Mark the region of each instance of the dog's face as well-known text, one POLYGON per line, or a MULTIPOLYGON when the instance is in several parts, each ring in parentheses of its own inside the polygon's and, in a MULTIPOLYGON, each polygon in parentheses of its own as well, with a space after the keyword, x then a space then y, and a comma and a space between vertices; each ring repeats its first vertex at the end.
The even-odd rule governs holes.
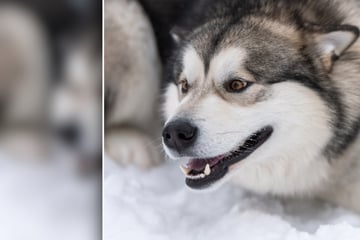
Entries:
POLYGON ((62 72, 60 76, 60 80, 52 92, 50 118, 56 142, 56 147, 60 149, 59 153, 67 155, 81 161, 84 159, 91 161, 98 158, 101 144, 101 119, 100 76, 99 64, 97 61, 97 57, 90 39, 83 36, 83 38, 77 38, 73 39, 64 47, 62 72))
POLYGON ((222 23, 217 22, 207 24, 191 33, 181 46, 169 71, 175 82, 168 86, 164 109, 166 120, 163 132, 163 142, 166 153, 172 158, 179 160, 184 159, 189 162, 182 169, 186 176, 186 183, 190 188, 202 189, 230 178, 242 185, 256 191, 288 194, 305 193, 314 188, 327 177, 328 164, 324 156, 324 149, 332 137, 336 108, 331 99, 331 82, 327 77, 330 73, 335 58, 354 42, 357 35, 351 31, 342 30, 323 33, 312 33, 309 39, 293 27, 273 22, 267 23, 251 20, 246 24, 230 26, 226 31, 221 28, 222 23))

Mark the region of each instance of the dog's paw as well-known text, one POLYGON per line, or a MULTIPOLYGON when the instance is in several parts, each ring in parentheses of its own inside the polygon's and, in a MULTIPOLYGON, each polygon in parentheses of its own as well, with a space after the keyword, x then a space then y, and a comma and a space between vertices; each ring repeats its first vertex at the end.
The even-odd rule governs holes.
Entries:
POLYGON ((135 129, 119 129, 117 130, 112 130, 106 133, 105 138, 105 148, 106 154, 117 162, 123 165, 135 165, 144 168, 148 168, 159 164, 162 162, 163 158, 160 153, 160 147, 156 147, 156 141, 152 140, 148 135, 135 129))

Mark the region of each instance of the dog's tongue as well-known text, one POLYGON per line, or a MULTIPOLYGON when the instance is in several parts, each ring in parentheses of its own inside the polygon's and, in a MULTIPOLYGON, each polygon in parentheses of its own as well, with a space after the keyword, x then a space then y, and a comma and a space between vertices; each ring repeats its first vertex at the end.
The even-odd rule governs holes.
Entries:
POLYGON ((190 160, 187 164, 187 167, 193 170, 201 171, 201 170, 205 169, 207 163, 208 165, 209 163, 210 167, 211 167, 217 164, 224 156, 222 155, 217 157, 205 159, 194 159, 190 160))

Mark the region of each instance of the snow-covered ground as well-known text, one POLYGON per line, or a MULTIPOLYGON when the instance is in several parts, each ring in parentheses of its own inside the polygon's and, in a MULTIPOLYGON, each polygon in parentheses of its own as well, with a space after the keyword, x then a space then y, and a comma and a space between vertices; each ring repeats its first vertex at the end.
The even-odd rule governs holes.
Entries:
POLYGON ((105 240, 188 240, 196 239, 217 240, 237 239, 248 240, 284 240, 312 240, 316 239, 327 240, 353 240, 360 239, 360 216, 346 210, 324 203, 315 201, 281 200, 273 197, 256 195, 230 185, 226 185, 213 192, 202 193, 191 191, 185 187, 184 178, 175 163, 168 163, 148 171, 140 170, 132 167, 124 168, 120 167, 106 157, 104 163, 105 167, 103 189, 104 230, 103 234, 105 240))
POLYGON ((31 162, 19 161, 7 155, 2 154, 0 150, 0 240, 95 240, 99 239, 101 230, 101 195, 100 176, 81 176, 76 172, 67 164, 62 161, 47 161, 31 162))

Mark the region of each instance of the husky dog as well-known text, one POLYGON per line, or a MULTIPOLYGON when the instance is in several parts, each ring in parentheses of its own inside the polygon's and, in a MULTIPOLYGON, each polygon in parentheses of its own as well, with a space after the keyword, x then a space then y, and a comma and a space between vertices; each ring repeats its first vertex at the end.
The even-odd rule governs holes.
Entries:
POLYGON ((105 16, 105 89, 105 151, 110 157, 123 164, 128 163, 144 167, 148 167, 160 162, 161 158, 156 144, 155 135, 159 141, 158 145, 161 146, 160 138, 161 128, 157 118, 160 114, 155 108, 160 88, 160 62, 151 25, 137 1, 133 0, 106 0, 104 8, 105 16))
POLYGON ((169 59, 168 76, 172 81, 166 89, 164 110, 166 121, 163 131, 163 144, 167 155, 176 160, 185 160, 187 164, 181 167, 186 177, 186 184, 192 189, 203 189, 217 185, 229 179, 241 186, 252 191, 290 197, 319 197, 360 212, 360 43, 358 39, 360 23, 360 1, 310 0, 293 1, 287 0, 199 0, 187 5, 187 10, 177 22, 172 33, 177 43, 173 56, 169 59))

